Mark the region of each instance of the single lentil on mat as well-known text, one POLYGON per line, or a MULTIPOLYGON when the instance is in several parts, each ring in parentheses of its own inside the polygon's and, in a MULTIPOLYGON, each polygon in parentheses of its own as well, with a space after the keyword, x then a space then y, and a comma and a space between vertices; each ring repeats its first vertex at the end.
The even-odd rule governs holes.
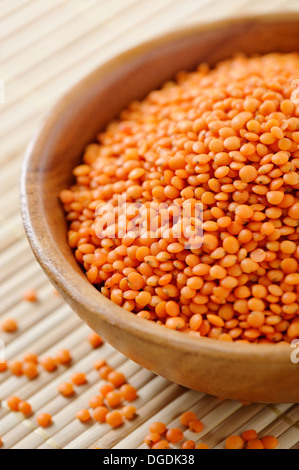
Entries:
POLYGON ((121 410, 121 412, 123 416, 125 419, 130 421, 134 419, 136 415, 137 411, 135 406, 131 405, 125 405, 121 410))
POLYGON ((0 362, 0 373, 3 372, 5 372, 7 369, 7 363, 6 361, 4 362, 0 362))
POLYGON ((299 336, 299 274, 298 270, 299 248, 299 105, 292 98, 294 87, 291 82, 299 75, 299 55, 275 53, 251 58, 240 55, 217 64, 213 70, 203 63, 193 73, 181 72, 159 90, 151 91, 143 101, 134 101, 98 137, 98 143, 87 145, 82 163, 74 169, 75 184, 69 189, 63 190, 60 195, 69 225, 68 240, 79 263, 83 265, 88 279, 108 298, 118 305, 142 318, 197 336, 205 336, 225 341, 237 341, 255 343, 289 343, 299 336), (189 233, 180 233, 184 220, 176 221, 173 207, 182 208, 184 203, 190 203, 191 224, 189 233), (131 221, 136 214, 138 204, 143 204, 139 216, 141 231, 137 236, 131 221), (201 223, 196 215, 196 203, 202 203, 202 237, 193 233, 201 223), (116 206, 120 195, 128 202, 124 216, 116 206), (111 213, 101 214, 100 210, 108 202, 112 207, 111 213), (164 204, 163 211, 158 212, 152 208, 152 203, 164 204), (152 232, 148 230, 146 222, 150 219, 152 232), (97 231, 98 223, 102 226, 102 232, 97 231))
POLYGON ((22 370, 23 374, 29 379, 32 380, 36 378, 39 374, 37 366, 35 362, 29 362, 29 361, 23 363, 22 370))
POLYGON ((72 383, 78 386, 84 385, 87 381, 86 376, 83 372, 76 372, 72 374, 71 379, 72 383))
POLYGON ((55 360, 53 358, 49 357, 44 357, 46 358, 41 359, 40 363, 44 368, 46 371, 51 372, 55 371, 57 368, 57 364, 55 360))
POLYGON ((42 427, 49 427, 52 423, 52 418, 50 414, 46 413, 42 413, 38 415, 36 419, 38 424, 42 427))
POLYGON ((76 418, 80 420, 82 422, 86 422, 90 420, 91 418, 91 416, 89 410, 85 409, 80 409, 76 414, 76 418))
POLYGON ((36 302, 37 300, 37 293, 35 289, 27 289, 23 294, 23 300, 25 300, 29 302, 36 302))
POLYGON ((12 318, 7 318, 2 321, 1 326, 2 330, 9 333, 15 332, 18 328, 17 322, 12 318))
POLYGON ((22 400, 18 397, 14 396, 9 396, 6 401, 7 405, 11 411, 18 411, 18 407, 22 400))
POLYGON ((70 354, 69 350, 65 349, 62 349, 57 353, 55 358, 58 363, 62 365, 68 365, 72 360, 71 354, 70 354))
POLYGON ((58 388, 58 392, 62 395, 66 397, 70 397, 74 395, 75 394, 75 390, 74 389, 73 384, 66 382, 62 382, 64 383, 59 384, 58 388))
POLYGON ((21 361, 15 360, 8 363, 8 365, 9 369, 13 375, 20 376, 24 375, 23 374, 23 365, 21 361))
POLYGON ((98 335, 95 333, 93 332, 89 334, 88 339, 88 340, 93 348, 95 349, 99 347, 103 344, 103 342, 102 338, 98 335))
POLYGON ((20 411, 23 415, 27 416, 31 414, 32 413, 32 409, 30 404, 29 403, 25 401, 21 401, 18 405, 18 411, 20 411))

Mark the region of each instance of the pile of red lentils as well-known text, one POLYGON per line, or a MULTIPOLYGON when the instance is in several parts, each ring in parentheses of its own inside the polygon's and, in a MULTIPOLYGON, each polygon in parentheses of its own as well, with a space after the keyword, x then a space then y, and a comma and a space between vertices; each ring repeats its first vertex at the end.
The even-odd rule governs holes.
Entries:
POLYGON ((299 73, 299 55, 295 53, 273 54, 249 58, 241 55, 220 63, 212 70, 203 63, 193 73, 182 72, 160 89, 151 92, 143 101, 133 102, 98 137, 98 142, 87 147, 81 164, 74 169, 75 185, 59 194, 69 223, 68 240, 79 263, 83 265, 88 278, 107 298, 138 316, 186 333, 228 341, 259 343, 289 343, 299 336, 299 243, 299 106, 295 86, 299 73), (181 207, 189 203, 191 226, 188 234, 179 232, 185 220, 176 221, 172 206, 181 207), (140 215, 143 228, 149 219, 155 230, 145 229, 137 234, 131 227, 139 203, 143 206, 140 215), (116 208, 119 195, 128 202, 125 216, 116 208), (114 208, 110 214, 101 215, 99 208, 108 203, 114 208), (202 204, 202 221, 194 214, 198 203, 202 204), (156 212, 152 207, 152 203, 163 204, 163 212, 156 212), (98 223, 104 227, 102 234, 97 229, 98 223), (196 235, 200 225, 203 235, 196 235))

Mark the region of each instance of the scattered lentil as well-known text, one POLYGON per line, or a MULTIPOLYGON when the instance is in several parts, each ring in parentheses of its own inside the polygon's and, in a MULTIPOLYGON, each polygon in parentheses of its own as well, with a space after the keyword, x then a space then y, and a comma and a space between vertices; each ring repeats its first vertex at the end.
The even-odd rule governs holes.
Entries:
POLYGON ((79 386, 83 385, 87 382, 86 375, 84 373, 80 372, 77 372, 73 374, 72 373, 71 380, 75 385, 79 386))
POLYGON ((31 414, 32 410, 31 406, 28 402, 24 401, 20 401, 18 405, 18 411, 20 411, 23 415, 27 416, 31 414))
POLYGON ((123 384, 120 388, 120 393, 123 399, 130 402, 134 401, 137 397, 137 392, 136 388, 129 384, 123 384))
POLYGON ((167 428, 165 424, 161 422, 154 422, 150 424, 149 429, 151 432, 161 434, 159 435, 163 435, 167 430, 167 428))
POLYGON ((108 412, 106 416, 106 422, 111 426, 115 428, 118 427, 123 424, 123 417, 119 410, 114 410, 109 412, 108 412))
POLYGON ((86 422, 90 420, 91 418, 91 416, 89 410, 85 409, 80 409, 76 414, 76 418, 80 420, 82 422, 86 422))
POLYGON ((13 375, 19 376, 23 375, 23 365, 21 361, 15 360, 10 362, 9 362, 8 366, 10 370, 13 375))
POLYGON ((68 397, 73 396, 75 392, 72 384, 67 382, 62 382, 64 383, 59 384, 58 389, 59 393, 66 397, 68 397))
POLYGON ((57 365, 55 360, 53 358, 49 357, 46 357, 40 360, 40 364, 43 366, 46 371, 51 372, 55 371, 57 369, 57 365))
POLYGON ((36 419, 37 419, 37 423, 42 427, 47 427, 51 425, 52 423, 52 418, 50 414, 46 413, 42 413, 38 415, 36 419))
POLYGON ((99 347, 103 344, 103 341, 101 337, 95 333, 94 334, 93 332, 89 334, 88 339, 88 340, 93 348, 95 349, 99 347))
POLYGON ((171 428, 166 431, 166 436, 165 436, 168 441, 172 443, 176 443, 182 440, 184 436, 182 431, 178 428, 171 428))
POLYGON ((15 396, 9 396, 6 401, 8 407, 9 407, 11 411, 18 411, 18 407, 22 400, 19 398, 15 396))
POLYGON ((24 375, 26 375, 27 378, 31 380, 35 379, 39 374, 37 366, 35 362, 31 362, 27 361, 29 362, 24 362, 22 366, 22 371, 24 375))
POLYGON ((97 421, 101 423, 104 423, 106 419, 106 415, 107 415, 109 411, 107 407, 105 406, 98 406, 100 407, 96 407, 93 412, 93 418, 97 421))
POLYGON ((7 369, 7 364, 5 360, 4 362, 0 362, 0 373, 3 372, 5 372, 7 369))
POLYGON ((23 300, 25 300, 29 302, 36 302, 37 300, 37 294, 35 289, 27 289, 23 294, 23 300))
POLYGON ((18 327, 17 322, 12 318, 7 318, 2 321, 1 326, 2 330, 6 332, 11 333, 16 331, 18 327))
POLYGON ((125 405, 121 410, 121 412, 125 419, 130 420, 134 419, 134 418, 136 415, 136 407, 132 405, 125 405))
POLYGON ((210 447, 206 444, 202 443, 198 443, 200 444, 197 444, 195 448, 198 449, 210 449, 210 447))
POLYGON ((64 365, 66 365, 70 363, 72 359, 69 350, 65 349, 62 349, 57 353, 55 358, 58 363, 64 365))
POLYGON ((226 439, 225 446, 228 449, 242 449, 243 447, 244 442, 242 438, 241 437, 236 435, 231 435, 233 436, 230 436, 226 439))
POLYGON ((277 439, 273 436, 268 435, 270 436, 265 436, 261 438, 261 441, 265 449, 273 449, 277 447, 279 443, 277 439))

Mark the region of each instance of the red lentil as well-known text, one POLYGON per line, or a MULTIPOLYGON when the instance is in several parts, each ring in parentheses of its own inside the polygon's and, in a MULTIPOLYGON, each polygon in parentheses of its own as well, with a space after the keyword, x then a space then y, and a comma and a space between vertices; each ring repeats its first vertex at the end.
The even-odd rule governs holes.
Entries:
MULTIPOLYGON (((266 342, 290 342, 299 336, 297 293, 299 281, 298 267, 299 213, 298 137, 299 119, 298 109, 290 99, 290 84, 299 74, 299 57, 297 53, 276 54, 250 58, 241 56, 221 62, 212 71, 205 65, 190 73, 178 74, 176 81, 150 93, 143 101, 133 103, 98 136, 98 143, 87 147, 81 164, 74 169, 75 185, 61 192, 60 197, 69 221, 69 243, 79 263, 83 265, 89 279, 106 297, 139 317, 158 322, 168 328, 227 341, 266 342), (130 204, 125 218, 116 213, 115 224, 109 225, 110 218, 97 212, 106 202, 116 206, 118 194, 131 203, 143 204, 139 215, 136 206, 130 204), (180 223, 166 225, 166 214, 180 210, 185 202, 189 202, 194 225, 178 237, 180 223), (194 235, 198 219, 195 208, 197 202, 202 204, 203 238, 194 235), (135 233, 133 219, 138 214, 144 231, 139 236, 135 233), (150 206, 151 202, 165 204, 164 212, 159 213, 150 206), (105 238, 100 238, 97 226, 102 222, 109 226, 102 230, 105 238), (144 223, 150 220, 154 224, 150 231, 144 223), (192 235, 195 249, 187 243, 192 235), (288 293, 297 295, 294 300, 288 300, 288 293), (169 209, 174 202, 179 209, 169 209)), ((99 375, 106 379, 110 370, 101 366, 99 375)))
POLYGON ((66 365, 70 363, 72 359, 69 350, 65 349, 62 349, 57 353, 55 358, 58 363, 64 365, 66 365))
POLYGON ((261 441, 265 449, 273 449, 277 447, 279 442, 278 441, 274 436, 272 436, 268 435, 270 436, 265 436, 261 438, 261 441))
POLYGON ((27 289, 23 294, 23 299, 29 302, 36 302, 37 300, 37 294, 35 289, 27 289))
POLYGON ((53 358, 49 357, 44 357, 46 358, 41 359, 40 363, 44 368, 46 371, 51 372, 55 371, 57 369, 57 365, 55 360, 53 358))
POLYGON ((121 394, 117 391, 109 391, 111 392, 107 393, 106 397, 105 397, 108 404, 111 408, 115 408, 116 407, 121 403, 122 399, 122 398, 121 394))
POLYGON ((96 408, 95 408, 93 412, 93 418, 97 421, 103 423, 104 423, 106 419, 106 415, 107 415, 109 411, 107 407, 105 406, 100 406, 96 408))
POLYGON ((91 416, 89 410, 85 409, 81 409, 83 410, 79 410, 76 414, 76 418, 80 420, 82 422, 86 422, 90 420, 91 418, 91 416))
POLYGON ((254 440, 252 439, 257 439, 257 432, 254 430, 247 430, 242 433, 242 437, 245 441, 254 440))
POLYGON ((106 397, 108 394, 109 393, 113 391, 114 390, 114 386, 111 384, 106 384, 102 386, 101 385, 100 391, 99 389, 101 395, 104 397, 106 397))
POLYGON ((95 333, 90 333, 88 337, 88 341, 89 341, 91 345, 94 349, 100 347, 103 343, 103 341, 101 337, 95 333))
POLYGON ((160 435, 164 434, 167 430, 167 428, 165 424, 161 422, 155 422, 150 424, 149 429, 151 432, 160 434, 160 435))
POLYGON ((51 425, 52 423, 52 418, 50 414, 46 413, 42 413, 38 415, 36 419, 37 419, 37 423, 42 427, 47 427, 51 425))
POLYGON ((108 376, 113 370, 113 368, 107 365, 102 366, 104 367, 100 367, 99 372, 101 378, 105 380, 109 379, 108 378, 108 376))
POLYGON ((169 449, 169 442, 166 440, 161 440, 157 442, 152 445, 152 449, 169 449))
POLYGON ((68 397, 73 396, 75 392, 72 384, 67 382, 63 382, 65 383, 61 383, 58 387, 58 390, 63 396, 68 397))
POLYGON ((21 361, 15 360, 10 362, 9 362, 8 366, 13 375, 19 376, 23 375, 23 364, 21 361))
POLYGON ((178 428, 171 428, 166 431, 166 438, 169 442, 174 443, 176 443, 182 440, 184 436, 182 431, 178 428))
POLYGON ((96 408, 103 405, 103 397, 99 395, 95 395, 89 399, 89 406, 93 408, 96 408))
POLYGON ((25 353, 23 357, 23 361, 26 362, 33 362, 37 364, 38 364, 38 356, 36 354, 28 352, 29 353, 25 353))
POLYGON ((115 428, 118 427, 123 424, 123 417, 119 410, 114 410, 109 412, 108 412, 106 416, 106 422, 111 426, 115 428))
POLYGON ((226 439, 225 446, 228 449, 242 449, 243 447, 244 442, 242 438, 241 437, 236 435, 232 435, 226 439))
POLYGON ((121 410, 121 412, 125 419, 130 420, 134 419, 134 418, 136 415, 136 407, 132 405, 125 405, 121 410))
POLYGON ((203 424, 200 420, 196 419, 197 420, 191 420, 188 425, 190 430, 196 433, 200 433, 203 429, 203 424))
POLYGON ((249 449, 256 449, 260 450, 265 448, 264 447, 262 440, 258 439, 252 439, 247 442, 246 448, 249 449))
POLYGON ((1 326, 2 330, 6 332, 11 333, 16 331, 18 327, 17 322, 12 318, 8 318, 4 320, 3 320, 1 324, 1 326))
POLYGON ((137 392, 136 388, 129 384, 123 384, 120 388, 120 393, 123 399, 130 402, 135 400, 137 397, 137 392))
POLYGON ((198 449, 210 449, 210 447, 206 444, 202 443, 198 443, 200 444, 197 444, 195 448, 198 449))
POLYGON ((101 369, 104 366, 106 366, 106 361, 103 359, 99 359, 95 361, 93 365, 93 368, 97 370, 101 369))
POLYGON ((186 440, 188 441, 184 441, 181 446, 181 449, 195 449, 195 442, 192 440, 186 440))
POLYGON ((111 371, 108 375, 107 380, 109 381, 117 388, 121 387, 125 382, 125 377, 121 372, 115 371, 111 371))
POLYGON ((39 374, 36 363, 35 362, 31 362, 27 361, 29 362, 24 362, 22 366, 22 371, 24 375, 26 375, 27 378, 31 380, 35 379, 39 374))
POLYGON ((144 442, 150 447, 155 443, 159 441, 160 439, 160 434, 151 432, 144 438, 144 442))
POLYGON ((15 396, 9 396, 6 401, 7 405, 10 409, 12 411, 18 411, 18 407, 22 400, 19 398, 15 396))
POLYGON ((27 416, 31 414, 32 410, 31 406, 28 402, 24 401, 20 401, 18 405, 18 411, 20 411, 23 415, 27 416))
POLYGON ((71 380, 75 385, 79 386, 85 384, 87 381, 86 376, 85 374, 81 372, 79 372, 72 374, 71 379, 71 380))

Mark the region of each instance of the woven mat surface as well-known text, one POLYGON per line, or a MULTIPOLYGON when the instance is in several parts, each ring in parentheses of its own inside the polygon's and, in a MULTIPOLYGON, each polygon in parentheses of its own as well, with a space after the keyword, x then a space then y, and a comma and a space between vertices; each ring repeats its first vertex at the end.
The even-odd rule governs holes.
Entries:
POLYGON ((248 404, 219 399, 175 385, 153 374, 128 360, 106 343, 100 349, 92 349, 87 339, 90 330, 53 291, 52 287, 31 253, 22 226, 19 209, 19 176, 24 149, 42 116, 71 85, 109 58, 143 41, 183 24, 248 14, 283 11, 299 11, 298 0, 231 1, 209 0, 0 0, 0 78, 5 87, 5 102, 0 104, 0 321, 7 317, 15 317, 19 326, 18 331, 11 334, 0 332, 0 340, 4 341, 6 360, 21 359, 24 352, 31 351, 42 357, 55 354, 60 348, 69 348, 74 360, 69 368, 61 367, 52 373, 43 372, 34 380, 14 376, 8 371, 0 373, 0 433, 4 449, 37 448, 144 448, 143 440, 150 422, 159 420, 171 427, 178 425, 178 416, 187 409, 194 410, 203 422, 204 430, 199 434, 185 433, 186 438, 205 443, 214 448, 223 448, 226 437, 254 427, 261 435, 272 434, 279 438, 279 448, 299 448, 299 405, 286 404, 272 405, 248 404), (105 358, 110 365, 125 373, 130 383, 138 388, 139 397, 135 404, 138 410, 137 418, 113 431, 108 425, 92 422, 84 425, 74 418, 77 410, 88 406, 88 399, 96 394, 101 384, 98 373, 91 367, 97 358, 105 358), (84 371, 89 383, 76 389, 76 397, 67 399, 57 393, 58 384, 69 379, 73 371, 84 371), (25 420, 21 414, 8 411, 5 400, 12 393, 31 403, 34 414, 25 420), (35 415, 40 412, 49 412, 53 418, 53 425, 46 429, 37 426, 35 415), (32 303, 22 301, 22 293, 29 288, 37 289, 38 302, 32 303))

